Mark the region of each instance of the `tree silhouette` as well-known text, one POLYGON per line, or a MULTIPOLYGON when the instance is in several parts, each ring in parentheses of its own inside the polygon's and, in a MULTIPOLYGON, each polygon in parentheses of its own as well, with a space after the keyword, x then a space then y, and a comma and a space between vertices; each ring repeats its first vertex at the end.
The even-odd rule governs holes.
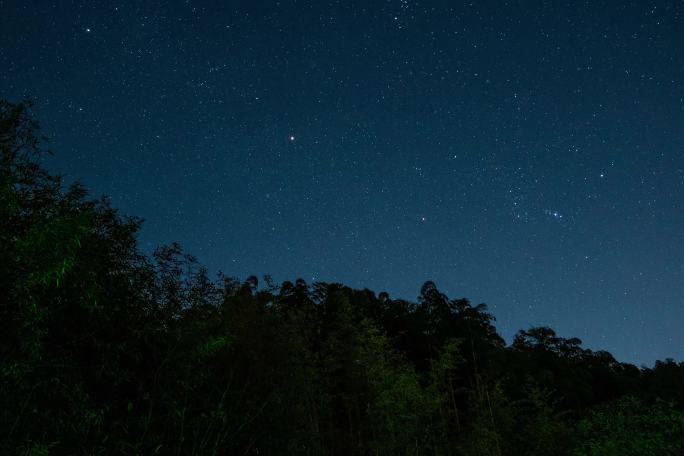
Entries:
POLYGON ((609 352, 585 349, 578 338, 562 338, 549 327, 520 330, 509 347, 496 331, 494 317, 484 304, 473 305, 466 298, 450 299, 430 280, 421 289, 417 302, 393 299, 388 294, 299 279, 276 286, 269 277, 240 280, 220 274, 216 279, 177 243, 159 247, 149 256, 139 252, 136 239, 142 221, 120 215, 106 199, 91 199, 82 185, 67 186, 40 166, 40 156, 47 152, 28 103, 0 103, 0 453, 26 455, 99 454, 220 455, 237 454, 376 455, 387 454, 536 455, 681 454, 684 450, 684 364, 667 358, 650 369, 617 362, 609 352))

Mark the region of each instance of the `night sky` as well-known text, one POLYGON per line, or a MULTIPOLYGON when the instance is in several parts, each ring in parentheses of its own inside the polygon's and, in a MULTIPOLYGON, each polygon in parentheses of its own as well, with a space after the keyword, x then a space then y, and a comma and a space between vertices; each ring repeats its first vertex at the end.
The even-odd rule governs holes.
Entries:
POLYGON ((563 337, 579 336, 589 348, 610 350, 619 360, 650 365, 656 359, 684 357, 684 2, 528 1, 511 2, 343 1, 58 1, 0 0, 0 97, 15 101, 30 95, 55 155, 44 162, 50 170, 84 182, 95 195, 107 194, 122 213, 147 219, 139 239, 145 252, 176 239, 212 271, 239 277, 270 274, 276 279, 339 282, 414 301, 424 280, 432 279, 447 294, 489 304, 501 333, 509 341, 517 329, 549 324, 563 337))

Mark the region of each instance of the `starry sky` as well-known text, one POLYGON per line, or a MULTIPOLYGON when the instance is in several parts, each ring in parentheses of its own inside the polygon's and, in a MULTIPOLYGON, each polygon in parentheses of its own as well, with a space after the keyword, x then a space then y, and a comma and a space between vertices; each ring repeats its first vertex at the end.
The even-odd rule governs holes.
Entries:
POLYGON ((145 251, 176 239, 212 271, 239 277, 270 274, 277 280, 335 281, 414 301, 424 280, 432 279, 447 294, 489 304, 504 338, 532 325, 551 325, 562 337, 579 336, 588 348, 609 350, 621 361, 650 365, 656 359, 684 356, 684 1, 427 1, 411 0, 317 1, 218 1, 0 0, 0 97, 15 101, 30 95, 55 155, 45 161, 49 169, 85 183, 94 195, 107 194, 122 212, 147 219, 139 239, 145 251))

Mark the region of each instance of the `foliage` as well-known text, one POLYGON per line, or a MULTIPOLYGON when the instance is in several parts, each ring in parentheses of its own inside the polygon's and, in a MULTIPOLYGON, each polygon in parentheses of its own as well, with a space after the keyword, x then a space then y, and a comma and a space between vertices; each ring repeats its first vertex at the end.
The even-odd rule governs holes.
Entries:
POLYGON ((579 444, 573 455, 607 456, 618 455, 630 456, 669 455, 684 455, 684 412, 675 409, 670 403, 659 401, 652 404, 647 404, 633 397, 625 397, 615 402, 599 407, 579 422, 579 444))
POLYGON ((551 328, 532 328, 519 332, 512 345, 506 348, 485 305, 447 297, 430 281, 422 287, 417 302, 391 299, 388 294, 325 283, 308 284, 301 279, 276 286, 268 276, 261 282, 254 275, 243 281, 221 275, 215 279, 177 244, 159 247, 151 257, 141 254, 136 242, 141 220, 120 216, 106 199, 93 200, 78 183, 65 189, 62 181, 39 166, 44 142, 30 113, 30 103, 0 102, 0 419, 0 453, 26 455, 96 454, 147 455, 246 455, 250 454, 359 455, 542 455, 683 454, 684 364, 666 359, 648 370, 617 362, 609 353, 584 349, 579 339, 559 337, 551 328))

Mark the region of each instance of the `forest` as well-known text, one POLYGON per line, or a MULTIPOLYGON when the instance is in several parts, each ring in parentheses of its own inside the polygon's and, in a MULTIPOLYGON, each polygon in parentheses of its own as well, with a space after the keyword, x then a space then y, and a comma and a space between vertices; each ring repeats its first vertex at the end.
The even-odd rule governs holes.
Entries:
POLYGON ((522 328, 508 345, 497 332, 494 318, 485 305, 446 296, 431 282, 424 283, 415 302, 392 298, 387 293, 353 289, 338 283, 308 283, 301 279, 276 284, 269 276, 240 279, 220 274, 215 278, 177 243, 158 247, 153 255, 143 253, 136 240, 143 220, 122 215, 104 198, 92 198, 81 184, 69 185, 43 167, 41 158, 48 150, 29 102, 0 102, 0 454, 29 456, 68 455, 497 455, 684 455, 684 363, 667 359, 647 368, 619 362, 608 352, 587 349, 577 337, 562 337, 549 327, 522 328))

